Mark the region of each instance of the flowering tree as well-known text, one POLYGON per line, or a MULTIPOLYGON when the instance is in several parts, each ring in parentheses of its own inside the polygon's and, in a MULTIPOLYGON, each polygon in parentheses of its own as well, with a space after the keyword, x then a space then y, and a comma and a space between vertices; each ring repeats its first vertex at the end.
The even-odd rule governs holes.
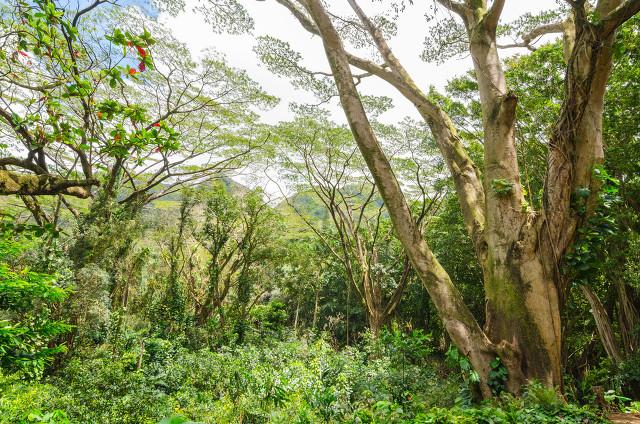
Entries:
POLYGON ((117 196, 120 202, 136 201, 142 204, 178 190, 186 184, 198 183, 246 165, 246 160, 262 143, 255 135, 253 107, 268 107, 276 100, 265 93, 243 72, 229 68, 218 55, 209 51, 200 62, 193 61, 187 48, 134 9, 98 8, 105 2, 98 0, 75 12, 67 11, 48 1, 15 2, 1 9, 0 94, 0 194, 19 194, 33 213, 37 211, 32 196, 47 194, 91 198, 100 184, 109 197, 117 196), (128 22, 117 28, 104 22, 128 22))

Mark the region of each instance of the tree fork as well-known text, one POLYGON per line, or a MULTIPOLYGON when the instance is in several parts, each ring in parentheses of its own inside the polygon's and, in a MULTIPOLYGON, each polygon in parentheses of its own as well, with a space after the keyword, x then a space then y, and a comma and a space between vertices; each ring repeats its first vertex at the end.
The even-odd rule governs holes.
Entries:
MULTIPOLYGON (((327 13, 319 0, 307 0, 306 6, 320 33, 328 60, 332 69, 344 111, 355 139, 379 189, 399 238, 413 265, 434 302, 446 328, 453 341, 470 360, 482 380, 481 389, 484 397, 491 397, 491 391, 487 383, 491 360, 497 355, 498 347, 490 342, 465 304, 461 295, 424 240, 411 214, 394 173, 373 132, 354 84, 348 60, 340 39, 327 13)), ((502 351, 512 350, 507 341, 502 344, 502 351)))

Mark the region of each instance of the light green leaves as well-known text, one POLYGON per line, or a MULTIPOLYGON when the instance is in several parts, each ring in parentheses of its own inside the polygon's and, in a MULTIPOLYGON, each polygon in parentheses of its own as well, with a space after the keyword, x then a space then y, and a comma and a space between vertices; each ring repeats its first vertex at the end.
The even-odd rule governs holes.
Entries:
POLYGON ((491 187, 494 193, 499 197, 505 197, 512 193, 513 187, 513 183, 507 180, 503 179, 493 179, 491 182, 491 187))
POLYGON ((191 421, 188 419, 180 415, 175 415, 173 416, 164 418, 157 424, 202 424, 202 423, 191 421))

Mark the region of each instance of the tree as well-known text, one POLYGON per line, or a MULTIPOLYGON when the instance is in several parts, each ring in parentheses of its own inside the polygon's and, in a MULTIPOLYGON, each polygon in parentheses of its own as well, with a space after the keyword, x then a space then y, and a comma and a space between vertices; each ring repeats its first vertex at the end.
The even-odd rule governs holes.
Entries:
POLYGON ((197 62, 192 59, 188 49, 160 27, 130 8, 118 9, 97 1, 76 12, 67 10, 48 0, 29 3, 19 1, 3 7, 0 24, 2 29, 0 60, 0 137, 2 153, 0 160, 0 194, 21 194, 26 205, 41 219, 47 218, 37 212, 32 195, 55 194, 85 198, 95 196, 90 187, 101 185, 108 198, 118 197, 118 202, 143 204, 179 190, 183 186, 200 183, 245 166, 247 159, 263 142, 255 138, 253 107, 267 107, 275 101, 243 72, 228 67, 219 55, 210 52, 197 62), (112 22, 127 22, 120 27, 103 22, 108 18, 112 22))
MULTIPOLYGON (((483 143, 483 171, 472 160, 450 117, 440 105, 418 87, 389 47, 384 28, 368 17, 355 0, 348 1, 356 16, 347 23, 366 36, 384 61, 382 65, 348 52, 345 47, 347 37, 338 31, 336 22, 343 19, 329 12, 320 0, 295 1, 277 0, 289 10, 306 30, 320 36, 348 123, 388 210, 396 232, 413 266, 429 293, 452 340, 469 359, 481 378, 482 394, 491 396, 488 381, 491 362, 498 356, 508 369, 507 390, 517 393, 526 381, 538 380, 549 386, 562 386, 562 325, 561 312, 568 288, 560 270, 564 256, 577 236, 578 230, 592 212, 600 186, 593 169, 603 159, 602 122, 605 89, 612 64, 612 47, 617 28, 640 10, 640 0, 601 0, 594 6, 585 1, 569 1, 571 18, 533 29, 536 34, 563 32, 567 63, 563 101, 550 136, 542 205, 536 210, 525 207, 515 137, 518 97, 508 88, 498 50, 498 26, 505 1, 467 0, 463 1, 439 0, 439 4, 462 23, 464 42, 473 62, 482 115, 483 143), (486 321, 483 329, 470 312, 451 278, 438 261, 413 219, 397 178, 363 107, 352 66, 384 80, 414 104, 429 127, 453 178, 468 234, 473 240, 477 258, 482 267, 486 302, 486 321), (584 193, 585 208, 576 207, 576 193, 584 193)), ((525 37, 524 44, 530 45, 533 38, 525 37)))
POLYGON ((274 244, 277 238, 277 215, 262 198, 263 194, 260 190, 253 190, 238 196, 230 193, 224 185, 220 183, 214 185, 205 198, 204 219, 202 227, 197 230, 196 239, 208 254, 207 281, 201 297, 196 299, 195 320, 198 325, 204 325, 218 311, 224 319, 221 309, 231 289, 235 287, 262 263, 268 261, 274 253, 274 244))
POLYGON ((77 220, 67 251, 75 267, 75 292, 66 304, 71 323, 78 324, 67 336, 71 347, 77 335, 86 335, 82 328, 106 328, 112 308, 126 307, 130 280, 145 264, 136 250, 142 231, 140 216, 145 205, 188 186, 202 184, 244 168, 263 143, 256 128, 255 109, 269 106, 276 102, 242 71, 230 68, 216 52, 207 52, 201 60, 194 61, 186 45, 180 43, 158 25, 140 14, 135 8, 122 8, 98 0, 79 10, 67 9, 52 1, 45 0, 33 2, 13 2, 0 8, 0 93, 0 174, 9 176, 6 184, 0 183, 0 194, 18 194, 37 222, 61 225, 60 216, 67 208, 77 220), (67 196, 88 198, 88 209, 81 213, 67 196), (37 197, 44 194, 56 196, 52 202, 37 197), (90 313, 99 305, 100 313, 90 313))
MULTIPOLYGON (((348 286, 347 291, 353 290, 365 309, 370 329, 375 337, 395 312, 410 276, 410 266, 408 258, 398 250, 395 236, 383 204, 362 160, 358 156, 349 129, 342 127, 335 127, 325 119, 301 116, 297 121, 280 125, 275 133, 286 150, 282 154, 281 165, 285 172, 283 176, 292 183, 289 188, 299 193, 308 192, 319 200, 326 210, 330 225, 328 230, 326 223, 309 217, 292 202, 286 199, 289 204, 312 230, 334 258, 342 265, 348 286)), ((420 165, 409 157, 402 159, 404 171, 414 175, 413 183, 421 193, 417 206, 418 224, 437 207, 440 193, 436 192, 429 197, 420 165)), ((402 131, 386 127, 387 133, 402 139, 402 131)), ((411 132, 408 124, 405 133, 411 132)))
MULTIPOLYGON (((603 127, 603 144, 607 153, 602 167, 596 169, 601 186, 599 196, 592 214, 578 231, 578 236, 564 257, 563 276, 573 288, 580 288, 568 297, 565 314, 568 319, 563 323, 565 358, 571 358, 584 349, 580 336, 586 331, 597 332, 607 355, 618 365, 634 351, 638 341, 629 329, 637 327, 638 317, 635 289, 625 265, 633 258, 633 241, 637 236, 637 214, 633 206, 637 193, 637 166, 634 153, 637 148, 638 125, 628 119, 638 105, 636 81, 638 50, 636 43, 639 19, 636 15, 618 30, 613 50, 616 64, 609 78, 605 100, 603 127), (585 313, 593 314, 593 330, 581 327, 585 313), (616 332, 616 317, 619 324, 620 334, 616 332)), ((538 209, 541 205, 544 181, 547 146, 542 140, 552 131, 554 117, 549 111, 559 111, 562 103, 565 61, 562 42, 553 42, 535 49, 532 54, 509 58, 505 64, 505 77, 519 99, 520 108, 526 112, 519 117, 516 135, 518 154, 524 158, 522 176, 528 204, 538 209)), ((453 120, 469 123, 473 133, 482 130, 478 99, 474 94, 477 87, 473 74, 452 80, 447 89, 454 101, 450 112, 453 120)), ((572 361, 566 365, 568 372, 579 373, 578 361, 572 361)), ((599 349, 591 349, 595 354, 600 353, 599 349)))

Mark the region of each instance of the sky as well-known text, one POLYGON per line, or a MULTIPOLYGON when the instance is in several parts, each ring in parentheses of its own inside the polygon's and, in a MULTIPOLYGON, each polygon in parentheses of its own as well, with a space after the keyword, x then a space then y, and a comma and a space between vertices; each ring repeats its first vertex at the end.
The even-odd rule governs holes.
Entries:
MULTIPOLYGON (((278 96, 281 100, 278 106, 261 114, 264 121, 270 123, 289 119, 292 115, 289 108, 289 103, 317 103, 317 99, 306 91, 294 89, 286 79, 274 75, 262 65, 253 50, 256 36, 271 35, 288 42, 294 50, 302 53, 305 66, 315 71, 328 71, 329 67, 319 37, 307 33, 286 9, 274 1, 240 0, 256 22, 252 34, 238 35, 216 34, 200 13, 193 11, 196 1, 187 0, 185 11, 176 16, 161 13, 158 20, 168 27, 176 38, 185 43, 196 57, 205 49, 213 49, 225 55, 229 64, 234 67, 243 69, 269 93, 278 96)), ((468 57, 455 58, 442 64, 425 63, 420 57, 428 27, 424 14, 432 4, 432 0, 421 1, 415 1, 401 13, 398 22, 398 35, 389 42, 393 51, 424 91, 432 85, 439 89, 443 88, 448 80, 469 70, 473 65, 468 57)), ((359 87, 363 94, 384 95, 393 98, 394 108, 381 116, 382 121, 393 122, 408 116, 417 118, 417 114, 411 104, 399 95, 388 84, 373 77, 365 79, 359 87)), ((501 22, 509 22, 528 12, 533 14, 556 7, 556 0, 507 0, 501 22)), ((360 5, 370 16, 383 11, 385 1, 360 0, 360 5)), ((328 0, 331 10, 343 14, 348 13, 346 0, 328 0)), ((336 100, 327 107, 336 121, 345 122, 336 100)), ((518 53, 518 49, 504 51, 503 55, 518 53)))
MULTIPOLYGON (((319 37, 312 35, 302 28, 290 12, 274 0, 239 0, 247 9, 256 23, 252 34, 238 35, 216 34, 200 13, 192 11, 198 0, 186 0, 185 12, 175 16, 162 12, 157 19, 168 28, 177 39, 185 43, 196 58, 204 50, 213 49, 225 56, 228 64, 236 68, 243 69, 269 93, 280 98, 280 103, 273 109, 259 113, 263 122, 271 124, 291 119, 293 115, 289 107, 290 103, 316 104, 319 100, 307 91, 293 88, 286 78, 274 75, 261 63, 253 50, 258 36, 269 35, 288 42, 294 50, 302 53, 304 60, 303 65, 314 71, 329 71, 329 66, 319 37)), ((435 0, 414 0, 398 18, 398 34, 389 43, 394 52, 419 86, 426 92, 432 85, 441 90, 452 77, 467 73, 473 67, 469 57, 459 57, 441 64, 425 63, 420 57, 428 30, 425 14, 435 0)), ((407 117, 420 120, 415 107, 384 81, 372 77, 364 79, 358 87, 361 94, 387 96, 393 100, 393 108, 377 118, 390 125, 407 117)), ((277 203, 282 196, 290 194, 285 187, 285 193, 272 181, 278 179, 277 171, 270 168, 262 170, 252 169, 233 179, 247 186, 261 186, 271 201, 277 203)), ((514 20, 528 12, 532 14, 557 7, 557 0, 507 0, 501 22, 506 23, 514 20)), ((359 4, 370 17, 381 12, 392 2, 388 0, 360 0, 359 4)), ((324 106, 331 114, 331 118, 338 123, 346 124, 346 119, 337 99, 324 106)), ((326 0, 333 13, 352 15, 346 0, 326 0)), ((518 53, 518 48, 502 52, 504 56, 518 53)), ((529 51, 519 49, 521 54, 529 51)))

